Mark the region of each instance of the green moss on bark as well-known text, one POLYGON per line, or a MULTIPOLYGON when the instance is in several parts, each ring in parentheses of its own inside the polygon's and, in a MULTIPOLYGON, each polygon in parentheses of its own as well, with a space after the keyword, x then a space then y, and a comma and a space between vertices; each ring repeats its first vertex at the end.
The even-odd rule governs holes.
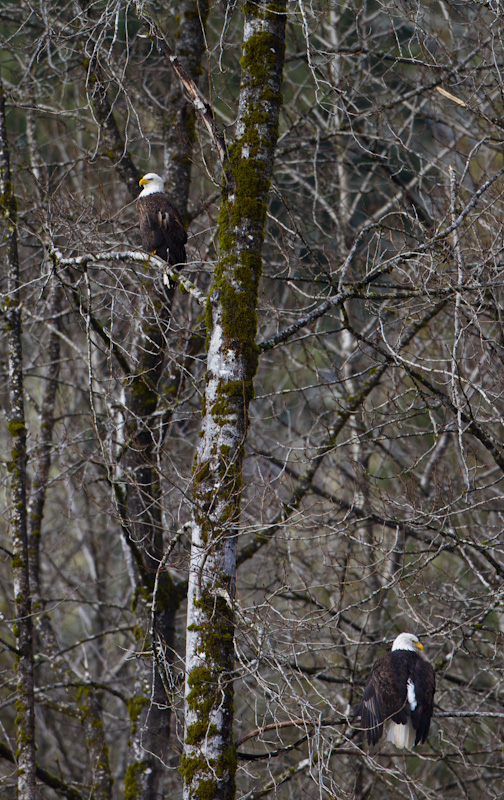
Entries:
POLYGON ((192 785, 192 796, 198 800, 214 800, 218 797, 225 797, 220 792, 219 781, 226 778, 226 798, 234 796, 235 779, 229 780, 229 776, 234 776, 236 772, 237 759, 235 746, 231 745, 224 750, 216 759, 207 759, 202 756, 182 756, 180 760, 179 771, 186 785, 192 785))
POLYGON ((276 57, 276 46, 277 42, 276 38, 272 33, 266 32, 261 32, 251 37, 248 41, 244 42, 243 49, 244 53, 240 61, 242 68, 250 75, 253 80, 254 85, 262 86, 267 85, 270 76, 275 65, 276 57))
POLYGON ((14 438, 20 434, 26 433, 26 426, 23 420, 16 419, 12 419, 8 424, 8 428, 10 436, 14 438))
MULTIPOLYGON (((194 469, 195 518, 206 546, 222 547, 227 533, 234 535, 239 520, 242 474, 243 442, 246 434, 248 406, 254 392, 253 381, 257 368, 259 352, 255 340, 257 329, 257 299, 262 270, 262 252, 272 165, 278 133, 278 115, 282 100, 280 91, 284 46, 284 20, 277 16, 285 13, 285 4, 244 3, 243 10, 254 17, 268 20, 269 31, 260 23, 243 47, 239 137, 229 149, 218 222, 219 259, 216 266, 212 293, 206 305, 207 343, 212 342, 212 327, 218 319, 224 338, 218 345, 224 355, 231 351, 237 368, 232 381, 227 373, 206 376, 212 390, 207 392, 206 411, 214 424, 203 428, 204 442, 194 469), (215 436, 215 428, 219 426, 231 435, 215 436)), ((202 569, 200 597, 194 601, 195 621, 190 628, 199 665, 189 671, 187 703, 191 722, 186 729, 185 750, 180 762, 180 772, 191 796, 200 800, 231 800, 235 791, 236 751, 232 743, 234 628, 233 611, 228 598, 233 577, 226 561, 226 571, 212 575, 212 587, 206 589, 202 569)))
POLYGON ((137 761, 129 765, 126 770, 124 785, 124 800, 136 800, 140 797, 141 783, 140 778, 146 769, 146 765, 142 762, 137 761))
POLYGON ((131 734, 135 735, 142 710, 144 708, 148 705, 148 698, 143 695, 135 695, 128 699, 127 707, 131 725, 131 734))

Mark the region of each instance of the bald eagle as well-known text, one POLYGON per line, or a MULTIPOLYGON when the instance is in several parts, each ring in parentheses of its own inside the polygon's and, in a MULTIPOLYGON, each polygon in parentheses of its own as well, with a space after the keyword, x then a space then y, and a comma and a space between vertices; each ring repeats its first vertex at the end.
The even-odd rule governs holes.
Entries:
POLYGON ((139 180, 139 185, 144 187, 137 200, 136 205, 139 217, 142 246, 145 250, 160 257, 172 266, 179 266, 186 263, 185 244, 187 240, 187 236, 181 216, 176 208, 164 193, 164 181, 160 176, 154 173, 148 173, 139 180))
POLYGON ((435 690, 435 676, 433 668, 422 656, 423 646, 415 635, 408 633, 402 633, 393 641, 392 651, 377 659, 366 682, 363 696, 356 713, 361 715, 362 726, 366 732, 368 744, 376 744, 382 736, 384 722, 390 719, 391 723, 387 738, 398 747, 408 749, 426 740, 433 711, 433 701, 435 690))

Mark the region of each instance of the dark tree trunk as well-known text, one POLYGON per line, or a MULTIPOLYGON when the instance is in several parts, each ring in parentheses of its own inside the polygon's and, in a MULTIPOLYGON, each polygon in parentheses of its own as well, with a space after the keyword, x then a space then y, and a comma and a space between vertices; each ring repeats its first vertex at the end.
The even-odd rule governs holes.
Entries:
POLYGON ((10 511, 10 521, 15 618, 14 631, 18 653, 17 666, 17 756, 18 770, 17 787, 19 800, 34 800, 36 796, 34 681, 33 627, 29 573, 26 476, 27 463, 22 342, 22 327, 20 281, 17 232, 17 206, 11 179, 3 87, 0 75, 0 211, 3 223, 6 246, 5 251, 8 292, 5 310, 8 347, 9 432, 12 440, 10 471, 11 506, 10 511))

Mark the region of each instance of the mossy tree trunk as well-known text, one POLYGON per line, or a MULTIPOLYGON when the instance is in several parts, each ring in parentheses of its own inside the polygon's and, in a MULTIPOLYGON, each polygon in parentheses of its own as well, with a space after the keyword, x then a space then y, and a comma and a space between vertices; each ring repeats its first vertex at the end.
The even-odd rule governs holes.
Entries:
POLYGON ((5 310, 8 350, 9 429, 12 443, 10 469, 10 486, 11 496, 10 519, 13 585, 15 616, 14 630, 17 652, 16 708, 18 777, 17 788, 19 800, 35 800, 36 788, 33 632, 29 571, 28 548, 26 474, 27 461, 22 342, 22 324, 17 229, 17 208, 11 176, 3 86, 0 75, 0 211, 4 225, 5 259, 8 287, 8 292, 5 302, 5 310))
POLYGON ((241 83, 236 135, 225 165, 219 227, 219 257, 207 310, 208 348, 205 405, 201 442, 197 453, 194 474, 192 544, 189 581, 186 659, 186 726, 181 768, 185 798, 231 800, 235 794, 236 755, 232 737, 234 638, 233 601, 235 590, 236 544, 242 483, 242 460, 248 424, 248 406, 252 396, 258 356, 256 343, 258 291, 262 268, 262 254, 268 195, 277 140, 285 43, 285 4, 258 2, 244 5, 244 29, 241 83))

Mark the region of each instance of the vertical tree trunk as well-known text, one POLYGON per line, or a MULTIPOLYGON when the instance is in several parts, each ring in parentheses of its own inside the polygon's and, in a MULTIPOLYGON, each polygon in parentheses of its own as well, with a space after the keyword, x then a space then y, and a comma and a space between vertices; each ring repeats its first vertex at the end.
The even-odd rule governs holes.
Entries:
MULTIPOLYGON (((130 478, 127 505, 131 539, 143 554, 142 589, 138 591, 138 613, 142 620, 142 639, 147 638, 150 628, 152 595, 157 570, 162 560, 164 546, 161 507, 161 490, 156 463, 156 450, 163 436, 156 415, 159 397, 158 386, 165 364, 165 347, 174 293, 172 288, 161 297, 151 291, 150 303, 156 307, 157 315, 151 324, 146 319, 153 314, 148 308, 138 333, 138 374, 132 383, 128 398, 130 446, 128 455, 130 478)), ((139 663, 138 688, 131 705, 132 732, 130 761, 126 781, 126 796, 131 800, 157 800, 162 797, 165 766, 170 749, 171 709, 159 671, 150 663, 139 663)), ((183 217, 187 217, 187 205, 194 138, 194 114, 175 80, 167 100, 172 114, 166 119, 165 146, 166 191, 178 208, 183 217)), ((175 36, 178 56, 191 76, 196 80, 200 72, 204 41, 203 30, 208 12, 208 3, 186 0, 180 6, 180 24, 175 36)), ((154 610, 153 646, 164 663, 172 663, 175 633, 175 616, 181 599, 168 571, 164 568, 159 577, 154 610)), ((139 641, 140 649, 145 644, 139 641)))
MULTIPOLYGON (((155 609, 151 608, 156 573, 163 557, 163 536, 161 506, 161 490, 156 464, 157 435, 161 436, 155 416, 159 398, 158 387, 165 359, 163 325, 167 327, 171 311, 170 305, 160 296, 154 298, 154 288, 151 294, 159 316, 154 322, 144 321, 139 324, 138 343, 138 372, 132 382, 127 399, 129 417, 127 466, 128 472, 127 514, 130 538, 141 558, 136 601, 139 628, 137 646, 140 651, 145 648, 149 654, 145 659, 139 659, 135 695, 130 704, 130 714, 132 726, 130 759, 126 777, 126 797, 130 800, 155 800, 162 797, 164 768, 169 746, 171 708, 169 708, 161 679, 151 660, 151 646, 156 646, 156 642, 148 642, 152 612, 155 620, 154 637, 160 636, 170 659, 173 650, 174 638, 174 616, 178 606, 176 590, 169 574, 165 569, 160 576, 155 609)), ((146 315, 152 316, 152 308, 146 308, 146 315)))
POLYGON ((12 441, 10 469, 11 500, 10 519, 15 619, 14 631, 18 653, 17 668, 17 710, 18 800, 33 800, 36 796, 36 786, 33 654, 33 628, 31 610, 28 551, 26 493, 26 469, 27 465, 23 367, 22 358, 20 280, 17 237, 17 211, 11 176, 6 124, 3 86, 0 75, 0 210, 5 228, 5 250, 8 291, 5 307, 8 347, 9 431, 12 441))
MULTIPOLYGON (((196 113, 193 106, 188 100, 179 81, 174 74, 167 100, 169 111, 164 120, 165 159, 165 185, 172 200, 182 214, 186 213, 190 185, 193 150, 195 139, 195 121, 196 113)), ((176 36, 176 51, 177 57, 193 80, 197 81, 203 71, 202 59, 205 48, 204 31, 208 14, 208 0, 184 0, 178 4, 178 14, 181 21, 176 36)))
POLYGON ((186 658, 186 719, 184 751, 180 767, 184 783, 184 798, 232 800, 235 793, 236 757, 232 739, 234 637, 233 600, 235 588, 236 544, 242 482, 242 460, 258 354, 256 344, 258 290, 262 268, 262 252, 268 195, 278 131, 285 34, 285 4, 259 2, 245 5, 242 69, 236 139, 231 148, 225 170, 221 212, 219 218, 219 258, 207 311, 208 329, 208 364, 202 437, 197 456, 194 476, 192 544, 189 581, 186 658))
MULTIPOLYGON (((54 280, 50 285, 48 303, 50 310, 50 316, 54 329, 50 335, 47 351, 48 363, 40 419, 40 439, 36 452, 37 462, 28 509, 28 536, 30 552, 30 586, 33 601, 41 612, 43 600, 40 584, 40 556, 41 530, 51 463, 51 455, 55 418, 54 414, 60 367, 60 328, 62 297, 61 288, 54 280)), ((46 631, 44 615, 41 616, 40 633, 43 642, 46 631)))

